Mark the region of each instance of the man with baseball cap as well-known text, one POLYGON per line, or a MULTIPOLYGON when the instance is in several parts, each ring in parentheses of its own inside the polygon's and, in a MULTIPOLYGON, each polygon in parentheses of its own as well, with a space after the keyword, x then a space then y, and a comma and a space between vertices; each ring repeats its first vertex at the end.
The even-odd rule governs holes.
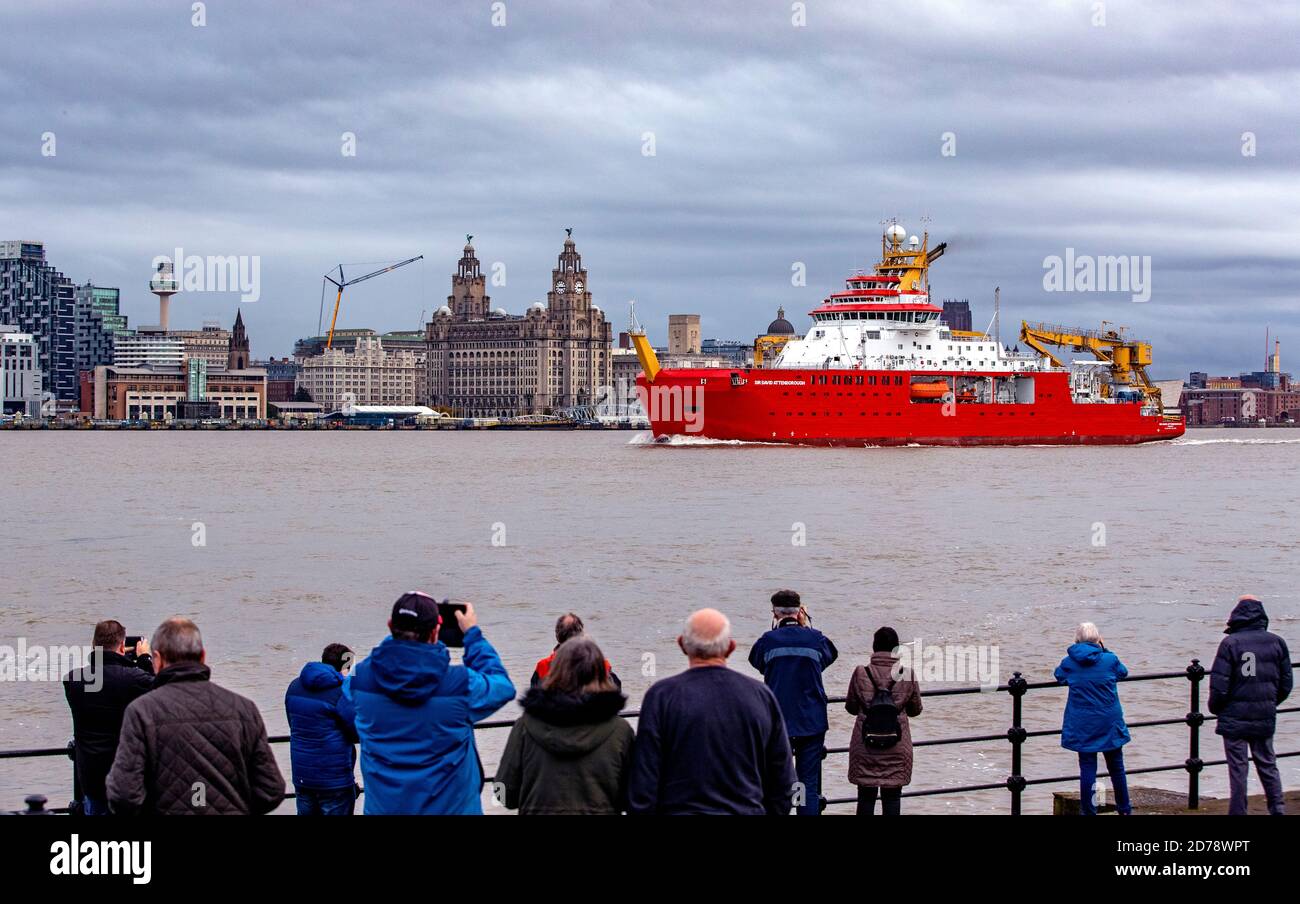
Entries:
POLYGON ((366 815, 412 814, 429 815, 482 814, 480 794, 484 777, 474 741, 474 723, 491 715, 513 698, 516 692, 495 649, 484 638, 471 604, 454 614, 464 635, 463 666, 452 666, 447 646, 438 640, 442 624, 437 602, 427 594, 411 590, 395 602, 388 625, 391 633, 355 669, 343 688, 355 707, 366 815))

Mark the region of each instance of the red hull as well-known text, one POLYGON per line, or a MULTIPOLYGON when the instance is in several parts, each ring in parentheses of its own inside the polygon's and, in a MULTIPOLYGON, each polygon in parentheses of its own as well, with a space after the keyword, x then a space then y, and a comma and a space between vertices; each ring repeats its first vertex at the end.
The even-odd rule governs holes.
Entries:
POLYGON ((981 376, 985 374, 890 371, 715 368, 660 371, 651 386, 638 376, 638 391, 656 436, 691 436, 722 440, 811 445, 911 445, 964 446, 995 445, 1122 445, 1176 438, 1185 432, 1183 419, 1143 415, 1139 403, 1075 403, 1071 397, 1067 373, 1055 372, 1034 373, 1034 401, 1022 404, 941 403, 911 399, 910 377, 981 376))

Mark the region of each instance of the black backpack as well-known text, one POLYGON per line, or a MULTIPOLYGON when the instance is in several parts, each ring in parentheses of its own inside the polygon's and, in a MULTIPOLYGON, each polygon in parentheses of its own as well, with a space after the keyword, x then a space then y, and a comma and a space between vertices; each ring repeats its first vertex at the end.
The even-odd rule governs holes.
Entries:
POLYGON ((866 668, 866 675, 875 690, 863 715, 862 734, 865 745, 871 749, 884 749, 893 748, 901 739, 902 729, 899 719, 900 711, 893 698, 892 691, 895 682, 892 677, 887 688, 878 687, 870 668, 866 668))

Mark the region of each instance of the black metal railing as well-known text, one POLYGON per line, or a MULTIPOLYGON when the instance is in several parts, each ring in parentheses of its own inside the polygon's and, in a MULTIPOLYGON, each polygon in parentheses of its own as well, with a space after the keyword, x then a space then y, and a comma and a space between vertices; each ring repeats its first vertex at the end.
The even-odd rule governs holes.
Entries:
MULTIPOLYGON (((1007 693, 1012 701, 1011 724, 1005 733, 945 737, 913 741, 914 748, 974 744, 1003 741, 1011 743, 1010 772, 1003 782, 948 786, 902 791, 904 797, 923 797, 981 792, 1004 789, 1010 793, 1011 815, 1021 815, 1023 794, 1026 787, 1079 781, 1078 774, 1028 778, 1023 773, 1022 748, 1030 738, 1060 736, 1061 728, 1028 731, 1023 724, 1023 699, 1029 691, 1051 689, 1061 690, 1067 687, 1054 681, 1031 682, 1015 671, 1010 681, 996 688, 996 693, 1007 693)), ((1226 759, 1205 761, 1200 757, 1200 731, 1205 724, 1217 718, 1201 711, 1201 688, 1206 672, 1198 659, 1193 659, 1185 670, 1132 675, 1120 680, 1122 684, 1179 679, 1189 681, 1189 710, 1183 717, 1127 722, 1129 729, 1186 725, 1188 730, 1188 757, 1180 763, 1124 769, 1127 776, 1184 770, 1187 774, 1187 808, 1195 811, 1200 805, 1200 774, 1205 767, 1226 765, 1226 759)), ((0 751, 0 760, 67 756, 74 758, 74 741, 63 747, 35 748, 0 751)), ((991 693, 993 689, 976 686, 922 690, 921 697, 931 698, 991 693)), ((476 723, 475 730, 491 730, 513 727, 515 719, 493 719, 476 723)), ((828 798, 827 805, 856 803, 856 797, 828 798)), ((272 744, 289 743, 290 735, 275 735, 268 738, 272 744)), ((847 754, 849 746, 827 747, 828 754, 847 754)), ((1300 712, 1300 707, 1279 707, 1276 712, 1280 715, 1300 712)), ((1300 756, 1300 750, 1275 753, 1278 759, 1300 756)), ((637 718, 639 710, 627 710, 621 714, 627 718, 637 718)), ((846 697, 830 697, 829 703, 843 704, 846 697)), ((67 813, 67 807, 45 812, 67 813)), ((1109 772, 1099 772, 1098 777, 1109 777, 1109 772)), ((296 796, 290 790, 285 799, 296 796)), ((74 799, 77 794, 74 773, 74 799)))

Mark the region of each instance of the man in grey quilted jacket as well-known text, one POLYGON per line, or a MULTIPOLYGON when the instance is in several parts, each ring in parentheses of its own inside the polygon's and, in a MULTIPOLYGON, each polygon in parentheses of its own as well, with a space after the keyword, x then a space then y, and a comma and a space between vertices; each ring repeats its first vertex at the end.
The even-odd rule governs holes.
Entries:
POLYGON ((107 799, 114 813, 179 815, 264 814, 274 809, 285 797, 285 784, 270 748, 264 723, 254 702, 212 683, 200 632, 194 622, 177 616, 158 626, 152 641, 156 672, 153 690, 132 702, 126 709, 117 753, 106 783, 107 799))

